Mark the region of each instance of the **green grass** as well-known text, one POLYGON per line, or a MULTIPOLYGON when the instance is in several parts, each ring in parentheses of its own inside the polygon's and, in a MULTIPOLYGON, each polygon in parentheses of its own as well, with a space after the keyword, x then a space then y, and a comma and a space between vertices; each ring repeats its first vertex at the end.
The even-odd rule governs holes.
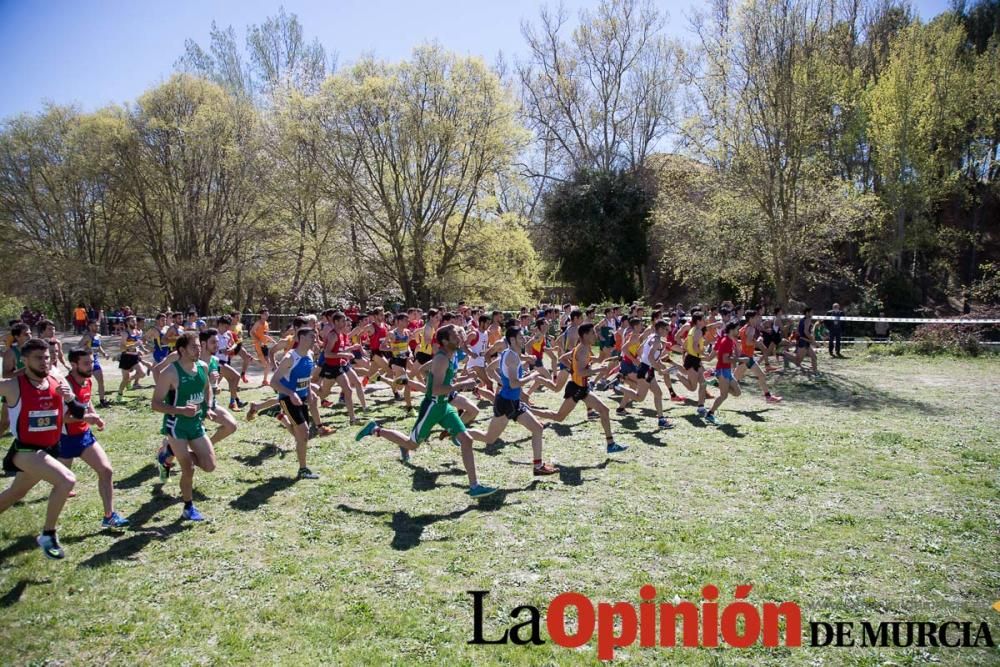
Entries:
MULTIPOLYGON (((135 528, 119 536, 99 531, 100 505, 93 473, 77 462, 78 497, 68 502, 59 530, 68 558, 47 562, 34 545, 47 491, 40 488, 0 518, 0 664, 447 664, 595 664, 595 643, 573 651, 552 645, 471 647, 472 609, 467 589, 487 589, 487 636, 507 626, 509 610, 523 603, 543 608, 559 593, 576 589, 595 600, 638 602, 638 587, 651 582, 662 600, 699 600, 701 585, 717 584, 725 606, 738 584, 753 584, 752 602, 792 600, 813 620, 987 620, 1000 642, 1000 615, 989 608, 1000 596, 1000 431, 995 358, 964 360, 873 357, 826 364, 824 376, 814 381, 793 373, 776 381, 786 403, 768 407, 749 381, 744 396, 723 406, 724 429, 701 426, 690 406, 668 408, 678 427, 657 433, 650 401, 613 425, 628 451, 607 460, 598 425, 585 423, 582 409, 545 435, 546 456, 565 466, 560 476, 532 484, 528 432, 511 425, 503 440, 476 455, 481 478, 505 490, 479 504, 465 496, 466 479, 454 446, 435 441, 404 467, 390 444, 373 438, 357 444, 342 412, 333 412, 337 435, 312 441, 311 465, 323 478, 293 483, 296 466, 291 438, 272 419, 260 418, 220 445, 218 471, 194 478, 199 507, 211 522, 182 525, 175 479, 161 489, 152 464, 158 421, 148 408, 148 388, 126 404, 103 412, 109 427, 100 437, 116 469, 117 505, 135 528)), ((1000 649, 641 649, 619 649, 616 661, 628 664, 999 664, 1000 649)), ((406 430, 413 422, 376 393, 374 415, 406 430)), ((554 406, 557 397, 542 393, 540 403, 554 406)), ((481 423, 492 413, 482 404, 481 423)))

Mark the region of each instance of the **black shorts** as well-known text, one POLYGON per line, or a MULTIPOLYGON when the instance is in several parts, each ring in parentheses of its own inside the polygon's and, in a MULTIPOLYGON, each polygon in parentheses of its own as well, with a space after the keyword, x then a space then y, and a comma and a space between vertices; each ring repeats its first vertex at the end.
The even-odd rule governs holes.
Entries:
POLYGON ((811 345, 810 341, 802 338, 798 338, 796 342, 797 349, 802 348, 809 348, 811 345))
POLYGON ((261 351, 265 360, 270 358, 269 357, 269 346, 265 345, 261 346, 261 351))
POLYGON ((782 339, 782 335, 778 332, 768 331, 770 332, 762 332, 762 341, 765 346, 776 345, 780 345, 782 339))
POLYGON ((527 411, 522 402, 518 399, 507 399, 497 395, 495 400, 493 412, 495 417, 505 417, 512 421, 517 421, 517 419, 527 411))
POLYGON ((637 370, 637 379, 646 381, 652 383, 655 378, 655 370, 650 366, 644 363, 640 363, 637 370))
POLYGON ((124 353, 120 356, 119 365, 119 369, 124 370, 130 370, 138 364, 140 360, 140 356, 138 354, 124 353))
POLYGON ((683 364, 683 368, 686 370, 695 370, 697 371, 701 369, 702 362, 700 357, 688 354, 685 354, 683 364))
POLYGON ((568 380, 564 393, 564 399, 571 399, 577 402, 584 400, 589 394, 589 386, 580 386, 571 380, 568 380))
POLYGON ((241 342, 234 347, 233 353, 235 355, 237 355, 241 353, 243 347, 243 343, 241 342))
POLYGON ((220 366, 230 366, 231 364, 230 360, 226 359, 222 359, 217 357, 216 359, 220 366))
POLYGON ((392 356, 391 352, 387 351, 379 350, 372 350, 371 353, 372 357, 377 356, 381 357, 386 360, 391 360, 392 356))
POLYGON ((391 356, 390 366, 396 366, 404 369, 406 368, 409 357, 403 357, 391 356))
POLYGON ((418 364, 422 365, 432 360, 433 359, 433 355, 424 352, 418 351, 415 354, 415 358, 418 364))
POLYGON ((319 377, 326 379, 335 379, 344 374, 350 369, 350 365, 334 366, 324 364, 320 370, 319 377))
POLYGON ((363 354, 361 350, 354 350, 352 353, 354 357, 355 360, 360 360, 363 358, 363 354))
POLYGON ((307 424, 311 421, 309 416, 308 399, 302 399, 302 405, 295 405, 291 402, 290 398, 286 396, 282 396, 279 400, 282 409, 289 419, 296 425, 307 424))
POLYGON ((6 475, 13 476, 22 471, 14 463, 13 459, 16 453, 21 452, 26 452, 43 451, 50 456, 55 456, 59 449, 58 444, 51 447, 46 447, 20 443, 15 439, 11 444, 9 449, 3 460, 3 470, 6 475))

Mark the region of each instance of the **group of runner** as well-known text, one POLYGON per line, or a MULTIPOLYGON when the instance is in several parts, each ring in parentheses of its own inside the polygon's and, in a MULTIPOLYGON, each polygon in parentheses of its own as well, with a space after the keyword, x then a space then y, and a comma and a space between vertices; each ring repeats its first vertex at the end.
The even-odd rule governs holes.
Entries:
MULTIPOLYGON (((398 448, 403 461, 434 433, 458 446, 469 481, 468 495, 480 499, 497 491, 478 480, 473 443, 493 444, 513 421, 531 433, 534 477, 560 472, 543 457, 543 425, 564 421, 581 404, 602 427, 607 455, 628 449, 615 441, 608 403, 594 392, 609 392, 619 416, 652 395, 659 429, 673 427, 664 410, 665 389, 670 401, 684 403, 675 385, 694 395, 696 417, 720 426, 718 411, 730 395, 741 395, 740 380, 752 374, 766 402, 781 402, 770 390, 766 374, 779 369, 772 361, 800 366, 807 356, 816 372, 812 317, 808 308, 794 328, 778 308, 766 323, 759 312, 725 303, 718 307, 665 310, 659 303, 646 318, 646 307, 606 308, 599 319, 594 308, 555 307, 523 308, 513 317, 460 304, 456 312, 411 310, 395 314, 376 309, 353 321, 336 309, 296 317, 284 331, 274 333, 265 309, 249 330, 254 355, 244 343, 240 313, 219 317, 211 328, 194 313, 160 313, 145 331, 141 318, 129 317, 120 335, 118 364, 122 374, 119 397, 149 374, 155 381, 151 409, 163 415, 156 461, 162 483, 178 468, 184 520, 204 519, 193 503, 194 469, 211 472, 216 468, 215 446, 238 429, 233 413, 247 406, 238 396, 252 360, 263 366, 262 387, 270 387, 275 395, 247 407, 247 421, 271 411, 295 441, 299 479, 319 478, 307 465, 308 439, 332 433, 319 410, 338 405, 328 399, 336 388, 350 424, 361 423, 356 413, 367 411, 366 386, 383 379, 406 410, 413 410, 413 394, 420 396, 413 427, 407 434, 370 419, 356 434, 356 440, 379 437, 398 448), (564 393, 562 403, 553 411, 532 404, 531 396, 545 390, 564 393), (479 402, 492 403, 493 415, 485 429, 469 428, 479 415, 479 402), (228 411, 217 398, 221 390, 229 393, 228 411), (205 421, 218 425, 210 436, 205 421)), ((19 500, 40 480, 52 485, 45 522, 38 543, 48 558, 64 557, 55 532, 59 515, 76 482, 70 464, 78 457, 97 472, 104 509, 103 527, 121 529, 129 524, 114 508, 111 464, 92 431, 105 427, 91 400, 92 380, 97 380, 98 407, 108 406, 100 361, 111 358, 94 322, 90 322, 77 347, 65 355, 51 322, 41 323, 42 338, 32 338, 26 324, 12 326, 2 364, 3 433, 8 425, 15 438, 2 464, 14 483, 0 494, 0 513, 19 500), (56 364, 66 367, 65 379, 51 373, 56 364)))

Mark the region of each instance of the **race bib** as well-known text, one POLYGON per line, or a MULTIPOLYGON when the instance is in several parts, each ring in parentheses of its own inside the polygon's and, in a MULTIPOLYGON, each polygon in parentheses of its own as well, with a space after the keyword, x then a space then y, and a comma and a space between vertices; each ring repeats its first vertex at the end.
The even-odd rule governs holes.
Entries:
POLYGON ((37 410, 28 412, 28 432, 43 432, 56 430, 58 422, 58 410, 37 410))

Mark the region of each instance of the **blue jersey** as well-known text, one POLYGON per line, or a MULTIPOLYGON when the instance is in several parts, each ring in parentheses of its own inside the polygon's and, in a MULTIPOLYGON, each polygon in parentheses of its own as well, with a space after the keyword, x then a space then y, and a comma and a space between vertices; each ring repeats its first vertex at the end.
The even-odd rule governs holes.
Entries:
POLYGON ((280 384, 287 389, 295 392, 300 398, 304 399, 308 397, 311 377, 314 363, 310 352, 306 355, 301 355, 294 350, 289 352, 293 361, 292 367, 289 372, 288 376, 280 379, 280 384))
MULTIPOLYGON (((521 391, 520 387, 516 388, 511 387, 509 379, 506 373, 505 361, 508 354, 513 354, 512 350, 508 349, 502 352, 500 357, 498 369, 501 381, 501 387, 498 395, 504 399, 513 400, 520 400, 521 391)), ((517 365, 517 380, 523 376, 523 368, 519 361, 517 365)))

